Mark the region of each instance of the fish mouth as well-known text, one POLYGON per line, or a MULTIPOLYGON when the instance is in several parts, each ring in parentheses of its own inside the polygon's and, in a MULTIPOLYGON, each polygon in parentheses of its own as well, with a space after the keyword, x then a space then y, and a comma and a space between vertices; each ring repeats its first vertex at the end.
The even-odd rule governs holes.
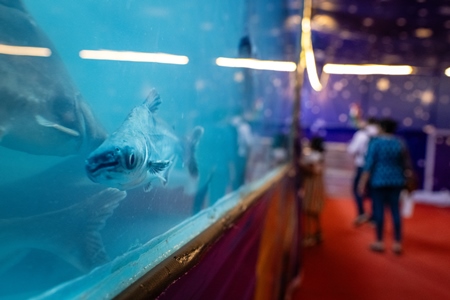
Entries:
POLYGON ((96 166, 86 165, 86 168, 89 173, 93 174, 97 172, 102 169, 113 167, 114 167, 120 164, 119 163, 118 161, 112 161, 114 162, 109 162, 97 164, 96 166))
POLYGON ((103 153, 99 155, 94 155, 88 158, 85 163, 85 167, 86 171, 91 178, 95 176, 100 172, 106 170, 112 169, 119 165, 120 164, 119 160, 119 156, 118 156, 112 151, 108 151, 110 152, 103 153))

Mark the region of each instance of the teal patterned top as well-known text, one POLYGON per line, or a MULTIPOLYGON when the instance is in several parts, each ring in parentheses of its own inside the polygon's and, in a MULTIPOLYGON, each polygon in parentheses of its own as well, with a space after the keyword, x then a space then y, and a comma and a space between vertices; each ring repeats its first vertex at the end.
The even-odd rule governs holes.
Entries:
POLYGON ((394 136, 378 136, 371 139, 368 148, 364 170, 370 173, 370 183, 372 187, 396 187, 405 185, 404 166, 405 145, 401 140, 394 136))

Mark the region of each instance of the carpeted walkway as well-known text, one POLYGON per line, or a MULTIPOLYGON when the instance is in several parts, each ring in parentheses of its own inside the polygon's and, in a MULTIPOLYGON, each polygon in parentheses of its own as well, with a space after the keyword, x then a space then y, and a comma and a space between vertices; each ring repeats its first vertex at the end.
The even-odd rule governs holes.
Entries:
POLYGON ((354 209, 352 201, 348 200, 328 200, 323 216, 324 234, 324 243, 310 248, 304 248, 303 258, 304 264, 302 283, 293 296, 293 300, 330 299, 336 300, 343 299, 347 300, 360 299, 376 300, 405 299, 411 300, 422 299, 450 299, 450 209, 420 205, 416 205, 411 219, 404 219, 404 253, 400 256, 394 255, 390 249, 392 238, 390 214, 387 215, 387 232, 385 240, 388 247, 386 253, 380 254, 371 252, 368 248, 374 237, 374 230, 369 224, 358 228, 353 227, 354 209))

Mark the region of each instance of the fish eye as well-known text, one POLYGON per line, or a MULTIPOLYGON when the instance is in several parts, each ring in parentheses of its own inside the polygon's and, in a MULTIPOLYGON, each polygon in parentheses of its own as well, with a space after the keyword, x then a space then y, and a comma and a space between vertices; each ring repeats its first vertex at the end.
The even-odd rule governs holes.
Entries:
POLYGON ((129 148, 125 150, 126 156, 126 167, 129 169, 131 169, 135 167, 137 163, 136 154, 135 156, 134 149, 130 148, 129 148))
POLYGON ((135 165, 136 160, 135 157, 134 153, 131 153, 128 157, 128 166, 129 168, 133 168, 135 165))

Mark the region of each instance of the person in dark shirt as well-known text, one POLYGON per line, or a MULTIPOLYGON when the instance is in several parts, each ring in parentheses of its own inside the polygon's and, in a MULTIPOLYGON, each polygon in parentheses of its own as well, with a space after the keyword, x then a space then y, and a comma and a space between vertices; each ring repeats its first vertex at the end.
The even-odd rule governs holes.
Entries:
POLYGON ((391 119, 382 119, 380 123, 381 132, 378 136, 373 138, 369 144, 362 175, 358 185, 358 191, 362 194, 367 183, 370 179, 371 191, 371 195, 374 202, 374 215, 376 226, 376 241, 370 245, 370 249, 377 252, 383 252, 385 249, 383 238, 384 224, 384 209, 385 205, 389 207, 392 215, 394 228, 394 241, 392 249, 396 254, 402 253, 402 228, 400 212, 400 194, 405 185, 405 169, 406 169, 404 157, 407 150, 404 142, 394 135, 397 125, 395 121, 391 119))

